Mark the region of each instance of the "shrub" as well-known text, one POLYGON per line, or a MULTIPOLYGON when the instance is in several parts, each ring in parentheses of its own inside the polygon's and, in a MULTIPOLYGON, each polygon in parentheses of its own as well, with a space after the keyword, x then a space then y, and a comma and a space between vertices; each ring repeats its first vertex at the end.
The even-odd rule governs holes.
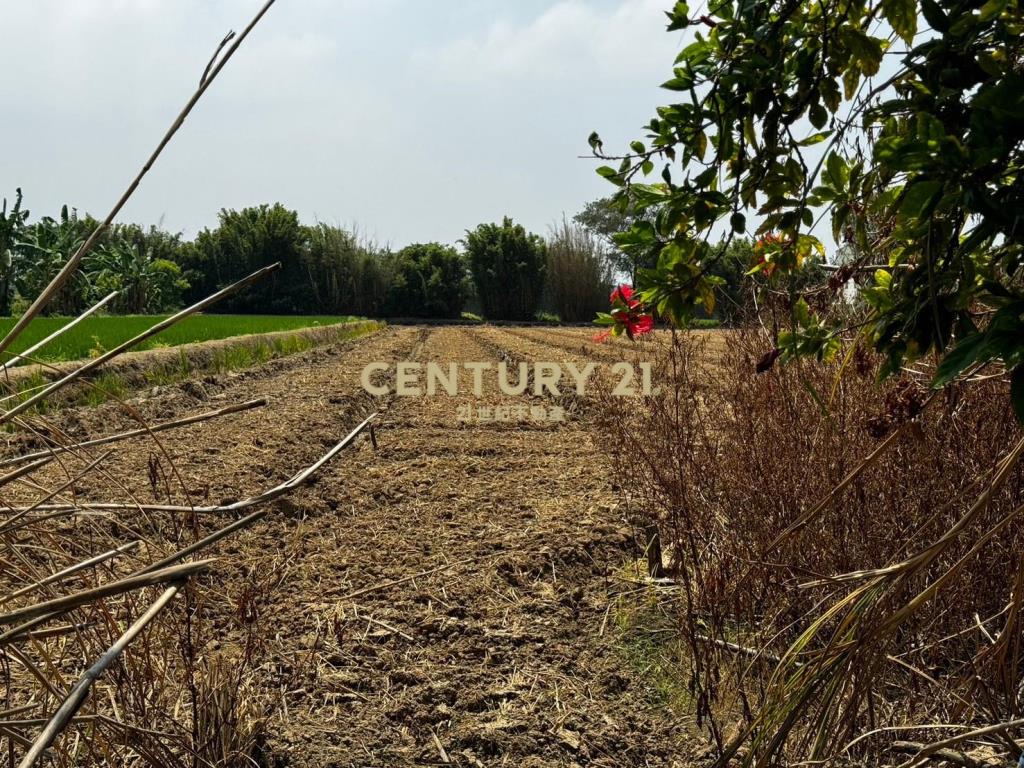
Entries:
MULTIPOLYGON (((18 295, 33 300, 42 292, 70 256, 79 249, 98 222, 90 216, 80 217, 75 209, 70 209, 65 205, 61 210, 59 218, 44 217, 36 222, 23 228, 19 234, 13 253, 14 284, 18 295)), ((82 268, 72 276, 46 308, 47 313, 66 315, 78 314, 90 304, 92 293, 86 273, 88 265, 84 263, 82 268)), ((109 233, 97 244, 101 247, 109 241, 109 233)))
POLYGON ((93 299, 98 299, 114 290, 119 292, 110 308, 116 312, 128 314, 153 314, 180 306, 183 293, 188 287, 188 283, 182 276, 181 268, 173 261, 155 256, 154 251, 144 241, 136 244, 126 239, 116 238, 91 254, 86 260, 87 274, 94 294, 93 299))
POLYGON ((394 316, 449 318, 458 318, 464 305, 468 291, 466 268, 462 256, 453 248, 434 243, 408 245, 395 255, 393 267, 394 271, 387 304, 387 314, 394 316))
POLYGON ((191 287, 187 300, 195 301, 269 264, 280 262, 282 266, 278 272, 241 293, 218 302, 217 312, 234 313, 288 314, 301 312, 306 302, 307 277, 301 264, 306 232, 299 222, 297 213, 278 204, 246 208, 239 211, 223 209, 219 215, 219 225, 215 230, 203 229, 190 247, 182 250, 180 264, 191 287))
POLYGON ((464 242, 471 272, 485 317, 494 320, 530 320, 535 313, 542 293, 546 266, 546 245, 541 237, 527 232, 521 225, 515 225, 510 217, 504 217, 502 224, 482 224, 472 231, 467 231, 464 242))

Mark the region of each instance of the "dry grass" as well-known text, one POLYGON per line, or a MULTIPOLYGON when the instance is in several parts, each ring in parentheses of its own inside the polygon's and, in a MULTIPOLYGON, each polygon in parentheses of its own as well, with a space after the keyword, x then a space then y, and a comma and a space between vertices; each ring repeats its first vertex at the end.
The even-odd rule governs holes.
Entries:
MULTIPOLYGON (((707 356, 698 337, 679 334, 660 362, 661 395, 640 401, 602 396, 602 430, 612 451, 626 502, 637 524, 657 521, 666 544, 682 635, 689 646, 687 680, 698 716, 723 753, 756 764, 804 758, 849 762, 901 762, 906 756, 886 756, 893 740, 928 742, 966 729, 931 730, 930 724, 974 725, 1010 721, 1020 713, 1018 679, 1021 632, 1017 617, 1024 527, 1017 515, 1024 488, 1024 473, 1015 462, 1022 436, 1007 403, 1006 382, 999 376, 957 385, 928 402, 927 371, 878 386, 871 356, 855 349, 844 367, 797 363, 757 375, 753 367, 765 349, 758 334, 736 332, 720 355, 707 356)), ((998 733, 987 736, 999 751, 1015 752, 998 733)), ((971 740, 970 749, 985 750, 984 738, 971 740)))

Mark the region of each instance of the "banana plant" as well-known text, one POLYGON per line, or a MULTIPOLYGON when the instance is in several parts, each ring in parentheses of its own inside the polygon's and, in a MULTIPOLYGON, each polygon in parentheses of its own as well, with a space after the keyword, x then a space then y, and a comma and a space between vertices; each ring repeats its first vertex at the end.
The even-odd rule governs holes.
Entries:
POLYGON ((188 286, 178 265, 166 259, 155 257, 153 248, 142 242, 132 242, 127 239, 115 238, 97 251, 87 260, 86 267, 88 279, 98 293, 103 294, 115 290, 119 292, 114 311, 130 314, 142 314, 158 312, 178 304, 183 291, 188 286))
MULTIPOLYGON (((89 217, 80 218, 74 209, 69 210, 66 205, 62 207, 59 221, 49 217, 44 217, 32 225, 24 228, 13 252, 14 260, 15 286, 20 296, 31 299, 38 296, 71 255, 80 247, 97 223, 89 217)), ((49 308, 54 314, 75 315, 85 309, 91 295, 91 287, 85 271, 79 270, 59 294, 49 308)))
POLYGON ((4 198, 0 210, 0 315, 10 315, 15 260, 13 250, 30 212, 22 209, 22 190, 17 188, 14 204, 8 212, 7 198, 4 198))

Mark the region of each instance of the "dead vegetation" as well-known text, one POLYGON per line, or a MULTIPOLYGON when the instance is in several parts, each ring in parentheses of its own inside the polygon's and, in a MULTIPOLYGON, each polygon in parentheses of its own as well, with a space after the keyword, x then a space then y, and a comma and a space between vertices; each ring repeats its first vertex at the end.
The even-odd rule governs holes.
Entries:
POLYGON ((797 363, 754 374, 764 346, 758 334, 735 332, 721 353, 709 356, 698 336, 679 334, 660 360, 661 394, 638 402, 604 395, 602 426, 630 514, 639 527, 656 523, 665 552, 665 578, 654 583, 663 613, 675 622, 686 649, 685 681, 700 723, 714 740, 723 759, 754 764, 809 757, 837 765, 920 764, 932 758, 982 766, 989 757, 1020 752, 1011 734, 1020 706, 1021 508, 1024 475, 1017 462, 1024 444, 1007 399, 1005 377, 981 373, 936 395, 928 391, 929 371, 910 371, 880 388, 874 358, 854 347, 841 365, 797 363), (990 731, 971 733, 976 726, 995 723, 990 731))

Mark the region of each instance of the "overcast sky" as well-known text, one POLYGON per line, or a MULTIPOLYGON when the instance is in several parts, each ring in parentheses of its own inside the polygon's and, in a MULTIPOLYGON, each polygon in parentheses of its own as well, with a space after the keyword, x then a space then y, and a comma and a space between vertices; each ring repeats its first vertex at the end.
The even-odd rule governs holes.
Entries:
MULTIPOLYGON (((664 31, 669 0, 278 0, 207 94, 122 214, 121 220, 156 223, 189 236, 216 221, 217 210, 278 201, 299 211, 302 219, 354 226, 377 241, 397 247, 416 241, 456 242, 468 227, 508 214, 537 233, 612 188, 594 174, 595 162, 584 159, 589 131, 599 130, 608 149, 626 147, 669 94, 656 86, 669 77, 680 37, 664 31)), ((263 0, 1 0, 0 44, 6 73, 0 80, 0 196, 11 197, 19 185, 33 216, 56 215, 63 202, 96 215, 104 215, 190 95, 212 51, 228 29, 242 29, 263 0)))

